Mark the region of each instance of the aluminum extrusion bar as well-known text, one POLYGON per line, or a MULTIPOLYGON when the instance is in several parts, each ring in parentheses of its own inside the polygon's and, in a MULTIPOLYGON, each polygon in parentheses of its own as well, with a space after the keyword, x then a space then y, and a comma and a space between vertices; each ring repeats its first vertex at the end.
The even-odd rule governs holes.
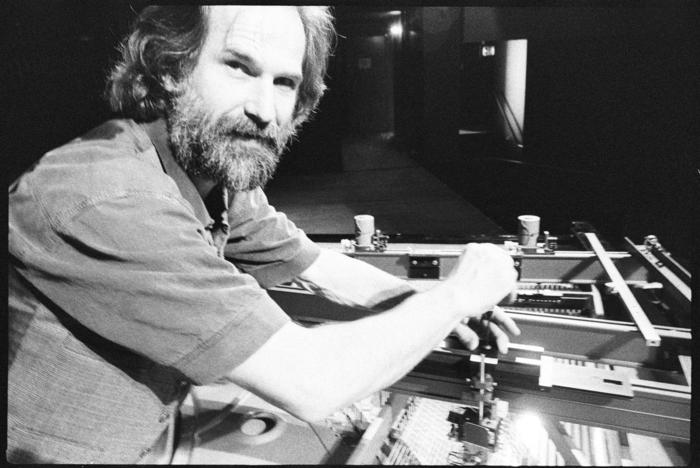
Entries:
POLYGON ((681 277, 680 277, 661 260, 657 259, 652 252, 643 250, 632 242, 629 238, 625 237, 624 239, 627 245, 627 250, 643 262, 649 268, 658 272, 665 283, 680 294, 684 300, 689 303, 692 299, 692 294, 690 285, 681 277))
POLYGON ((659 346, 661 342, 661 338, 654 328, 640 305, 627 285, 624 279, 613 263, 597 237, 594 233, 587 232, 585 236, 591 247, 597 256, 614 285, 624 304, 645 340, 648 346, 659 346))
MULTIPOLYGON (((532 282, 596 282, 606 273, 592 251, 556 251, 552 254, 536 253, 521 254, 521 281, 532 282)), ((446 277, 457 263, 459 257, 465 246, 461 245, 407 244, 392 243, 384 252, 344 252, 339 243, 319 243, 321 247, 348 255, 371 264, 389 273, 402 278, 408 277, 410 257, 431 256, 440 258, 440 277, 446 277)), ((646 270, 639 261, 628 252, 608 252, 609 256, 627 281, 648 281, 648 276, 646 270)))
POLYGON ((502 307, 518 325, 522 332, 520 336, 513 338, 516 343, 538 345, 544 347, 548 353, 554 356, 632 366, 665 367, 666 355, 679 353, 690 354, 692 347, 692 335, 690 329, 655 325, 654 329, 662 338, 660 347, 649 347, 633 322, 623 322, 594 318, 561 316, 524 311, 502 307))

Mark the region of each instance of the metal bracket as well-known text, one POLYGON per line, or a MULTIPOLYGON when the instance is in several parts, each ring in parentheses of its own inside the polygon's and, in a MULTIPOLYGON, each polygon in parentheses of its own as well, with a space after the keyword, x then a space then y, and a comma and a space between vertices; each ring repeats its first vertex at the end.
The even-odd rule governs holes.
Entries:
POLYGON ((552 356, 541 356, 539 385, 543 387, 550 387, 555 386, 576 389, 627 397, 633 397, 633 392, 629 376, 623 372, 593 367, 574 366, 554 361, 552 356))
POLYGON ((439 279, 440 277, 440 258, 436 256, 413 256, 409 255, 409 259, 408 278, 439 279))

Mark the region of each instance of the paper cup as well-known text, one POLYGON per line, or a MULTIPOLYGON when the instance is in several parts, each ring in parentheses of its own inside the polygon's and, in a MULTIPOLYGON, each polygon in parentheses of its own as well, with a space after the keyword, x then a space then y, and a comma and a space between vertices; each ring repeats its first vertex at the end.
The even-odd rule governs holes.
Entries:
POLYGON ((522 215, 518 217, 518 242, 520 246, 531 248, 535 248, 537 244, 537 239, 539 235, 540 223, 540 217, 533 215, 522 215))
POLYGON ((356 245, 362 247, 367 247, 371 246, 371 240, 375 230, 374 225, 374 217, 371 215, 362 214, 364 215, 357 215, 354 217, 355 227, 355 235, 356 245))

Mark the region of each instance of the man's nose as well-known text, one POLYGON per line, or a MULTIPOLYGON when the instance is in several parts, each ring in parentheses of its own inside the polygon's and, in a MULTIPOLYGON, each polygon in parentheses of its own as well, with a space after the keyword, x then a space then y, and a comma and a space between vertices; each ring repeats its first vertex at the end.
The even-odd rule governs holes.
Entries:
POLYGON ((244 111, 247 117, 251 119, 259 128, 265 128, 275 118, 274 95, 274 86, 271 79, 270 81, 260 77, 250 86, 250 94, 246 102, 244 111))

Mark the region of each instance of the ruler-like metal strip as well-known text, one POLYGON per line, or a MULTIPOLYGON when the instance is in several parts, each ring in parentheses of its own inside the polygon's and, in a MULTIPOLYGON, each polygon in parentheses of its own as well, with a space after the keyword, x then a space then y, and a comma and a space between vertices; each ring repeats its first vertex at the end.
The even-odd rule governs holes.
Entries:
POLYGON ((585 236, 600 262, 613 283, 624 304, 645 340, 648 346, 660 346, 661 338, 654 328, 640 305, 627 285, 624 279, 615 266, 597 237, 595 233, 585 233, 585 236))

